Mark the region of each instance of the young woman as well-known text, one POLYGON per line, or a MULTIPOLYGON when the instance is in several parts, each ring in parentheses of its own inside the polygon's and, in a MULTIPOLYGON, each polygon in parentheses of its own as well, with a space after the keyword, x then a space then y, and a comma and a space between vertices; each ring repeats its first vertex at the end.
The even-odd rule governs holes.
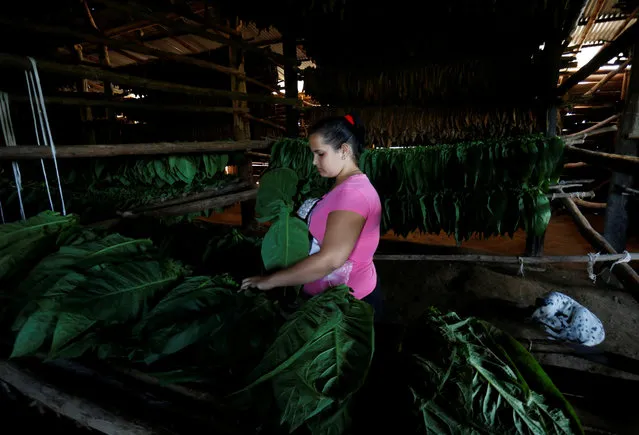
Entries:
POLYGON ((303 284, 305 293, 311 296, 343 283, 351 288, 356 298, 369 302, 374 308, 378 319, 381 313, 381 297, 373 256, 378 246, 380 237, 381 205, 379 196, 367 177, 358 167, 358 159, 364 147, 364 129, 350 114, 343 117, 331 117, 320 121, 309 130, 310 147, 313 153, 313 163, 321 176, 336 179, 333 188, 314 205, 307 219, 313 240, 309 257, 287 269, 281 270, 271 275, 244 279, 242 283, 242 289, 253 287, 262 290, 303 284))

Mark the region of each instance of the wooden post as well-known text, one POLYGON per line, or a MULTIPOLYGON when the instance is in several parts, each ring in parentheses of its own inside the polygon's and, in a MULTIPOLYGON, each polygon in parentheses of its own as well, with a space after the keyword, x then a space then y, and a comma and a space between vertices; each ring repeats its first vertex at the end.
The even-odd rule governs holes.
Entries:
MULTIPOLYGON (((95 144, 96 140, 94 127, 92 123, 93 119, 93 113, 91 107, 84 106, 80 108, 80 117, 82 124, 82 130, 86 132, 85 128, 88 128, 88 133, 86 137, 88 144, 95 144)), ((77 93, 88 93, 88 80, 85 78, 80 78, 76 83, 77 93)), ((84 61, 83 52, 83 47, 79 44, 73 45, 77 55, 78 64, 84 61)))
MULTIPOLYGON (((298 99, 298 94, 297 84, 298 80, 297 67, 292 65, 286 64, 284 68, 285 94, 287 99, 298 99)), ((286 109, 286 136, 296 138, 299 136, 299 112, 296 108, 288 107, 286 109)), ((283 56, 290 58, 297 59, 297 46, 295 37, 289 33, 283 34, 283 56)))
MULTIPOLYGON (((250 139, 251 134, 249 120, 238 112, 233 113, 233 128, 235 140, 243 140, 250 139)), ((241 213, 242 227, 246 228, 254 221, 256 201, 254 197, 243 201, 240 203, 241 213)), ((243 74, 245 73, 245 64, 244 51, 237 45, 229 45, 229 51, 230 67, 236 69, 243 74)), ((248 182, 252 186, 254 186, 252 167, 252 159, 248 156, 244 155, 244 159, 239 168, 239 174, 241 179, 248 182)), ((241 76, 231 76, 231 91, 236 92, 247 93, 246 80, 241 76)), ((237 17, 234 28, 238 33, 238 35, 229 35, 232 40, 241 40, 241 32, 243 24, 237 17)), ((237 109, 246 111, 248 107, 247 101, 234 101, 232 102, 234 110, 237 109)))
MULTIPOLYGON (((545 50, 546 76, 544 81, 547 89, 552 90, 556 87, 559 77, 560 62, 563 49, 561 35, 555 33, 549 40, 545 50)), ((544 129, 546 137, 553 137, 557 135, 557 125, 558 111, 556 103, 548 92, 546 104, 548 105, 544 113, 541 115, 545 117, 544 129)), ((532 234, 527 234, 526 241, 525 256, 539 257, 543 255, 545 237, 546 231, 540 236, 536 236, 532 234)))
MULTIPOLYGON (((625 250, 629 223, 627 207, 628 203, 628 194, 623 188, 631 187, 633 182, 633 172, 627 173, 614 171, 612 175, 607 202, 604 231, 604 236, 610 243, 614 249, 620 252, 625 250)), ((639 148, 639 139, 633 139, 629 137, 635 126, 639 125, 639 74, 636 70, 637 66, 635 60, 639 58, 639 37, 634 42, 632 50, 633 67, 630 73, 627 96, 623 114, 621 118, 615 145, 615 154, 637 157, 639 148)))

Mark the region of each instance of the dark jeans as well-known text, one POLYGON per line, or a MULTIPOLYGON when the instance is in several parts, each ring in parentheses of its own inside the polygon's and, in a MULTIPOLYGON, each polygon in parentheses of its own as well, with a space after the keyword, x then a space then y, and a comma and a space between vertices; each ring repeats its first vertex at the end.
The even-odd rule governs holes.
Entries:
POLYGON ((382 320, 383 314, 383 297, 382 292, 380 286, 379 277, 377 283, 377 284, 374 290, 368 295, 361 299, 366 302, 372 306, 374 310, 374 322, 378 323, 382 320))

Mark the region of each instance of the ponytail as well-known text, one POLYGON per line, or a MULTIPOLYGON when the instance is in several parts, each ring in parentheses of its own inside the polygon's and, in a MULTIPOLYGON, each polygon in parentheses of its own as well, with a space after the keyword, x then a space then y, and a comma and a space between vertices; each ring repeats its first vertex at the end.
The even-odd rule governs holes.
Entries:
POLYGON ((324 118, 313 125, 309 130, 308 135, 319 134, 325 143, 332 146, 337 152, 344 143, 348 144, 351 148, 356 161, 365 149, 365 129, 360 119, 355 114, 346 114, 348 115, 324 118))

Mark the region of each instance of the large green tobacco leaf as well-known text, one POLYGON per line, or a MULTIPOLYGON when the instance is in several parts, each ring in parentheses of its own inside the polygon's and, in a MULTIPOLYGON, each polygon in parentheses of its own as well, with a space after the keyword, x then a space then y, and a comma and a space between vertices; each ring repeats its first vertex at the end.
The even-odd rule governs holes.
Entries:
POLYGON ((262 243, 261 249, 262 257, 266 270, 277 270, 291 266, 308 256, 310 247, 309 244, 308 229, 305 223, 298 218, 290 215, 290 210, 286 209, 280 213, 279 217, 271 226, 266 234, 262 243))
POLYGON ((296 192, 297 188, 298 177, 293 170, 284 168, 270 170, 261 177, 256 200, 256 211, 261 221, 268 221, 273 219, 279 215, 286 208, 292 206, 292 199, 296 192))
MULTIPOLYGON (((488 433, 513 434, 544 434, 549 433, 572 434, 571 423, 562 409, 572 418, 571 409, 556 401, 549 402, 539 393, 547 393, 548 389, 535 391, 531 386, 548 385, 547 379, 538 375, 543 372, 539 366, 527 372, 528 380, 537 381, 530 384, 519 369, 502 346, 496 343, 494 328, 487 328, 485 323, 472 318, 462 320, 453 313, 441 315, 433 310, 426 320, 427 327, 414 333, 413 341, 405 343, 407 353, 411 354, 413 365, 409 386, 422 419, 422 426, 428 433, 443 434, 488 433)), ((580 432, 578 421, 574 427, 580 432)), ((522 349, 518 349, 517 353, 521 356, 522 349)), ((559 393, 554 389, 555 399, 559 393)), ((519 357, 520 364, 524 360, 519 357)))
POLYGON ((231 299, 237 294, 231 289, 236 289, 237 285, 227 278, 223 277, 214 278, 197 276, 188 278, 168 293, 141 321, 135 329, 137 336, 149 335, 150 352, 145 358, 147 363, 153 362, 161 357, 175 353, 211 335, 223 326, 224 317, 219 314, 232 307, 231 299))
POLYGON ((57 315, 54 311, 39 310, 30 315, 24 325, 20 330, 16 337, 11 357, 14 358, 33 354, 39 350, 46 340, 49 335, 57 315))
POLYGON ((56 238, 63 230, 77 224, 77 216, 62 216, 57 213, 45 211, 24 221, 0 225, 0 282, 18 275, 22 275, 21 269, 29 267, 31 262, 36 261, 56 249, 56 238))
POLYGON ((54 299, 58 301, 60 310, 84 315, 90 318, 98 320, 115 320, 124 321, 138 316, 148 300, 157 292, 172 286, 179 277, 175 270, 171 270, 158 261, 136 261, 130 262, 97 266, 86 271, 84 279, 79 281, 71 288, 53 289, 44 295, 44 299, 54 299))
POLYGON ((76 338, 84 333, 96 324, 96 320, 81 315, 69 313, 61 313, 58 318, 57 324, 53 333, 53 338, 51 348, 51 353, 53 354, 57 352, 76 338))
POLYGON ((326 291, 308 301, 281 327, 275 340, 251 376, 254 381, 247 389, 271 380, 277 404, 281 411, 281 423, 289 426, 291 432, 308 420, 331 407, 335 402, 347 400, 361 387, 367 375, 373 354, 373 313, 370 305, 354 298, 347 287, 341 286, 326 291))
POLYGON ((151 259, 152 241, 145 239, 132 239, 116 234, 111 234, 101 239, 88 241, 84 243, 62 246, 59 251, 46 257, 37 264, 24 282, 20 285, 21 292, 32 297, 37 297, 55 288, 59 280, 63 280, 69 273, 80 270, 88 269, 102 264, 133 261, 135 259, 151 259))

